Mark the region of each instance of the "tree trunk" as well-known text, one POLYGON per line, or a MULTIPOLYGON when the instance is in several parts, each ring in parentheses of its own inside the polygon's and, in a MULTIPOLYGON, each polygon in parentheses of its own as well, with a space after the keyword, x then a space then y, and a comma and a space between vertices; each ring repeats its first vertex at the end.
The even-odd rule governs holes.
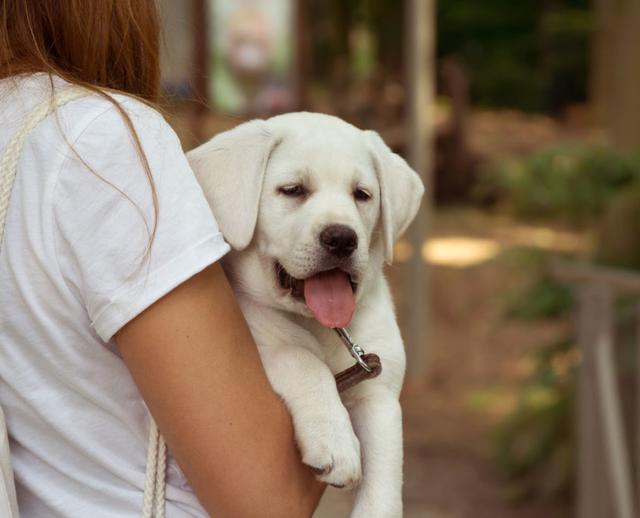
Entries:
POLYGON ((615 3, 610 0, 592 0, 592 7, 594 22, 594 28, 591 43, 590 90, 590 104, 596 122, 606 126, 609 121, 609 113, 611 109, 610 101, 612 96, 611 77, 616 35, 614 21, 615 3))
POLYGON ((592 44, 592 56, 590 86, 591 104, 595 118, 609 130, 612 142, 617 147, 624 150, 640 148, 640 54, 638 50, 640 46, 640 0, 593 0, 595 28, 592 44))
POLYGON ((624 149, 633 149, 640 148, 640 55, 638 51, 640 44, 640 0, 624 0, 621 4, 618 21, 619 31, 618 30, 619 42, 616 50, 617 60, 614 77, 614 93, 612 97, 614 104, 614 108, 611 113, 611 123, 613 142, 618 146, 624 149))

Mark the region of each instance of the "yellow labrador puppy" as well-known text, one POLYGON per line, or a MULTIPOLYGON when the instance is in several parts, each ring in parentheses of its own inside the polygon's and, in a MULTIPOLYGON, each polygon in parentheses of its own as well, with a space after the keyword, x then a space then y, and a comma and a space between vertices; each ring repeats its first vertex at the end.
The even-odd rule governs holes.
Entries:
POLYGON ((319 479, 337 487, 356 487, 353 517, 369 518, 402 516, 402 449, 401 411, 398 398, 405 370, 405 354, 383 268, 384 262, 391 263, 393 243, 415 216, 424 191, 419 176, 372 131, 363 131, 337 118, 315 113, 292 113, 265 120, 253 120, 221 134, 189 153, 189 159, 226 239, 233 249, 223 263, 257 344, 270 382, 289 408, 303 461, 317 471, 319 479), (348 327, 350 334, 367 352, 376 353, 382 361, 382 373, 339 394, 333 375, 355 363, 332 328, 348 327))

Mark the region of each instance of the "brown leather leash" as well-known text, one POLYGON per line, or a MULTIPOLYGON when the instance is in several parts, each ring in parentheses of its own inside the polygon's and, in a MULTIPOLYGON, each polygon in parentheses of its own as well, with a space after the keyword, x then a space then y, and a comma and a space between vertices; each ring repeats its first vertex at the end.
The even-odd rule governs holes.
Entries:
POLYGON ((358 384, 363 381, 377 377, 382 371, 381 361, 378 355, 372 353, 366 354, 362 348, 354 342, 345 328, 334 328, 343 343, 347 348, 352 357, 356 360, 355 364, 335 375, 338 392, 342 392, 358 384))

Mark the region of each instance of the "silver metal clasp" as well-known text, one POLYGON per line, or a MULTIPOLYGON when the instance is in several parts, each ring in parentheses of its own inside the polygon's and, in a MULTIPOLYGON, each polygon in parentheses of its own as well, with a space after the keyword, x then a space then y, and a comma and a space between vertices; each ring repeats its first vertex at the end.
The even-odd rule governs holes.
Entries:
POLYGON ((356 361, 366 372, 370 373, 373 371, 362 358, 365 353, 363 349, 357 344, 353 341, 351 337, 345 328, 333 328, 349 351, 351 355, 356 361))

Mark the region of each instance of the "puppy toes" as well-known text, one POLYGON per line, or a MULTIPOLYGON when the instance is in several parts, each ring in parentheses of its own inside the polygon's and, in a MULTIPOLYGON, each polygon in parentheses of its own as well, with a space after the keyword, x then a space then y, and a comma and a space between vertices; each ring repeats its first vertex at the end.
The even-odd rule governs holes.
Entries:
POLYGON ((303 462, 311 467, 319 480, 337 488, 353 488, 359 484, 361 477, 361 469, 359 452, 347 451, 335 451, 331 454, 327 449, 323 452, 317 451, 310 455, 303 457, 303 462))
POLYGON ((302 461, 311 467, 319 480, 338 488, 351 488, 356 486, 360 481, 362 474, 360 450, 359 442, 349 423, 349 427, 327 426, 322 430, 317 429, 305 434, 305 438, 299 437, 299 444, 302 454, 302 461))

